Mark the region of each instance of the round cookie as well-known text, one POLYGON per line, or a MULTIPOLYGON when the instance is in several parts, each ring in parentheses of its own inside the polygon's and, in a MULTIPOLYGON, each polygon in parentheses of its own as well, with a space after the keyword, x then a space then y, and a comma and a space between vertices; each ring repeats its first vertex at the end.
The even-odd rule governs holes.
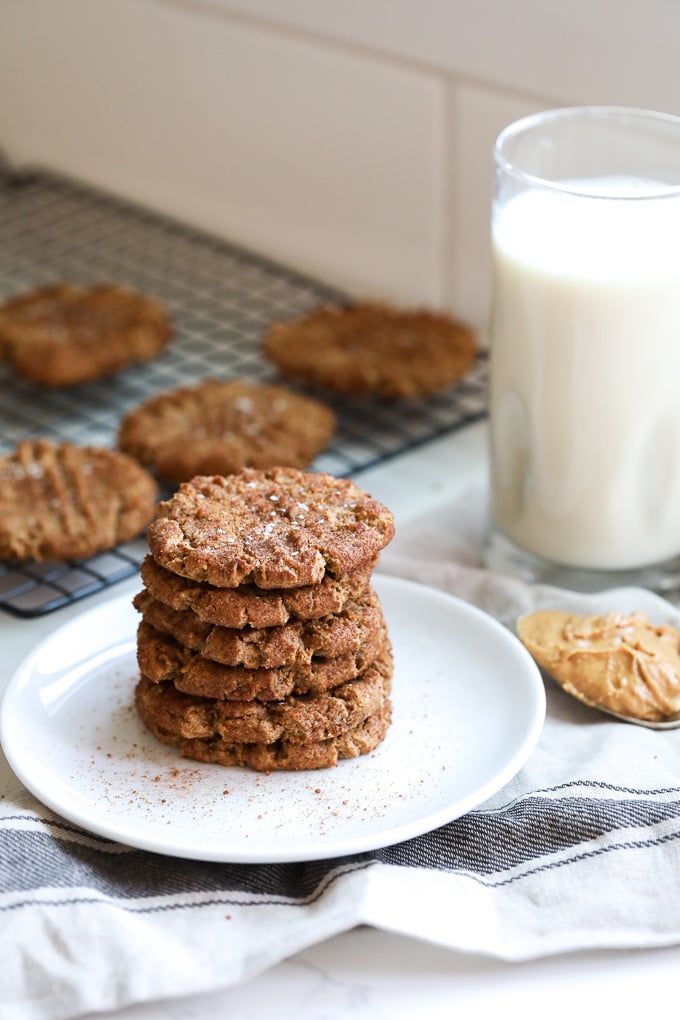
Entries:
POLYGON ((272 325, 264 335, 263 352, 283 373, 315 386, 348 395, 370 394, 389 399, 417 397, 449 387, 460 379, 470 368, 475 358, 475 335, 469 327, 445 314, 422 310, 403 310, 383 304, 366 302, 344 307, 333 305, 323 306, 296 320, 272 325))
POLYGON ((191 610, 200 620, 225 627, 239 629, 246 627, 261 628, 282 626, 293 620, 310 620, 341 612, 347 601, 361 596, 367 591, 376 561, 372 560, 348 575, 337 579, 327 576, 317 584, 291 589, 265 591, 252 585, 246 585, 236 588, 217 588, 189 580, 167 570, 156 563, 152 556, 147 555, 141 565, 141 578, 147 589, 155 599, 176 610, 191 610))
POLYGON ((266 589, 299 587, 318 583, 327 575, 340 578, 374 560, 395 534, 393 513, 349 480, 287 468, 275 468, 261 473, 250 469, 228 476, 198 476, 183 484, 169 500, 159 504, 158 515, 147 530, 151 555, 161 566, 181 576, 220 587, 234 587, 250 583, 266 589))
POLYGON ((154 515, 157 493, 153 477, 135 461, 124 454, 102 448, 53 443, 46 439, 22 441, 12 454, 0 457, 0 559, 26 561, 81 559, 110 548, 141 533, 154 515))
POLYGON ((149 360, 157 355, 169 341, 172 330, 163 307, 154 299, 119 286, 105 285, 86 288, 70 284, 61 284, 44 288, 9 299, 0 306, 0 343, 18 372, 34 382, 53 387, 65 387, 94 380, 120 370, 132 362, 149 360))
POLYGON ((178 747, 182 756, 190 759, 227 766, 241 766, 264 772, 279 770, 310 770, 336 766, 339 760, 355 757, 372 752, 385 737, 391 721, 391 706, 389 698, 385 698, 381 710, 369 716, 355 728, 334 737, 319 741, 297 742, 282 740, 272 744, 256 743, 233 743, 220 738, 184 738, 163 728, 146 699, 154 685, 145 685, 142 678, 136 688, 135 697, 137 710, 144 724, 159 741, 178 747))
POLYGON ((196 697, 179 692, 172 684, 157 684, 141 677, 140 693, 145 705, 145 719, 152 717, 157 727, 169 735, 183 739, 219 739, 229 743, 274 743, 282 739, 297 743, 325 740, 357 727, 369 716, 381 710, 391 687, 392 662, 386 657, 371 665, 362 676, 338 686, 329 692, 288 697, 283 701, 265 703, 257 700, 241 701, 227 701, 196 697))
POLYGON ((118 435, 118 446, 161 477, 173 482, 185 481, 197 475, 230 474, 245 467, 263 469, 277 465, 304 468, 330 443, 335 430, 335 416, 329 408, 315 400, 299 395, 284 387, 239 380, 223 381, 208 379, 196 385, 183 387, 155 396, 131 411, 123 418, 118 435))
POLYGON ((368 636, 362 647, 356 652, 329 659, 322 658, 282 667, 249 669, 241 666, 231 667, 207 659, 142 620, 138 628, 137 641, 137 660, 141 673, 154 683, 172 682, 177 690, 202 697, 243 701, 255 699, 262 701, 280 700, 291 694, 321 693, 359 676, 380 656, 390 651, 385 623, 368 636))
POLYGON ((239 630, 203 623, 189 610, 174 610, 156 600, 145 590, 138 593, 132 601, 145 621, 157 630, 173 637, 181 644, 206 658, 228 666, 243 666, 249 669, 278 667, 311 662, 313 658, 333 658, 358 652, 372 634, 384 625, 380 602, 375 592, 370 589, 363 598, 348 602, 340 613, 318 620, 292 622, 281 627, 239 630))

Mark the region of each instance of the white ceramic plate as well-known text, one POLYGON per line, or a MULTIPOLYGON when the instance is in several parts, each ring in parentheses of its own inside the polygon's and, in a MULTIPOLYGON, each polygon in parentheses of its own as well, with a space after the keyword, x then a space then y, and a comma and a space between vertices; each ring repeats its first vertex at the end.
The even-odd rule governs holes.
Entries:
POLYGON ((335 768, 310 772, 263 774, 188 761, 152 737, 139 722, 132 703, 137 674, 134 640, 139 617, 125 596, 82 614, 51 634, 19 668, 6 692, 0 717, 0 737, 7 759, 20 780, 42 803, 78 825, 118 842, 169 855, 202 860, 255 863, 311 860, 364 851, 410 838, 449 822, 483 802, 513 777, 527 759, 540 736, 545 714, 545 694, 538 668, 518 640, 493 619, 461 600, 412 582, 376 575, 373 580, 382 602, 394 650, 393 721, 383 744, 370 755, 342 762, 335 768))

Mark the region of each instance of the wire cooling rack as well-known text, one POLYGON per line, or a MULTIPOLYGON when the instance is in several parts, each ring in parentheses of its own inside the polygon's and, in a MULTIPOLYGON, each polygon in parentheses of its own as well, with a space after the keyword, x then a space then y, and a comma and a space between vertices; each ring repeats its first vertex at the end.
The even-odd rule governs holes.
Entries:
MULTIPOLYGON (((42 436, 58 441, 113 447, 120 419, 127 411, 155 393, 211 376, 219 378, 243 377, 263 381, 281 381, 274 367, 261 356, 261 337, 269 323, 294 317, 325 301, 347 301, 347 296, 317 281, 205 233, 50 172, 0 175, 0 300, 24 290, 66 280, 87 285, 111 281, 157 296, 167 307, 174 325, 174 340, 158 358, 93 383, 52 392, 20 378, 6 365, 0 364, 0 453, 10 452, 21 439, 42 436)), ((483 416, 486 412, 486 359, 482 353, 467 378, 456 387, 421 400, 392 403, 369 399, 324 398, 338 416, 338 429, 334 444, 317 458, 311 469, 350 476, 483 416)), ((136 572, 148 546, 141 539, 87 560, 67 563, 0 564, 0 608, 18 616, 35 617, 92 594, 136 572)))

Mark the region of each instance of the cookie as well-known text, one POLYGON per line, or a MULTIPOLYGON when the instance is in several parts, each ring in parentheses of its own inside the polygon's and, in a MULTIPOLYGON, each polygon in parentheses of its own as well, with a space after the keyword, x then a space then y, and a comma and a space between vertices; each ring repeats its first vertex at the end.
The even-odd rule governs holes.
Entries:
POLYGON ((246 585, 233 589, 213 587, 186 579, 163 568, 149 554, 141 564, 141 576, 146 588, 155 599, 176 610, 190 610, 205 622, 236 629, 247 627, 259 628, 283 626, 292 620, 310 620, 341 612, 347 601, 361 596, 367 591, 376 560, 372 561, 346 576, 337 579, 327 576, 318 584, 291 589, 265 591, 253 585, 246 585))
POLYGON ((275 466, 307 467, 330 442, 336 427, 335 415, 330 409, 317 401, 297 394, 288 388, 236 379, 226 382, 208 378, 198 385, 183 387, 155 396, 130 412, 123 418, 118 435, 118 446, 162 478, 177 483, 190 479, 196 475, 230 474, 245 467, 264 469, 275 466))
POLYGON ((385 697, 380 710, 364 719, 357 727, 325 740, 298 742, 283 739, 272 743, 244 743, 232 742, 218 736, 185 738, 179 734, 164 714, 157 709, 157 689, 142 678, 135 689, 135 701, 138 713, 144 724, 159 741, 178 747, 182 756, 190 759, 229 766, 244 766, 259 771, 320 769, 334 766, 341 760, 369 753, 376 748, 385 737, 391 721, 391 706, 389 698, 385 697))
POLYGON ((294 588, 318 583, 328 575, 342 577, 372 562, 394 534, 393 513, 348 480, 289 468, 275 468, 262 473, 249 469, 230 476, 198 476, 183 484, 170 499, 159 504, 158 515, 147 530, 151 554, 157 563, 178 575, 223 588, 251 584, 265 589, 294 588))
POLYGON ((139 695, 144 704, 144 720, 152 716, 156 727, 170 735, 184 739, 220 739, 228 743, 260 743, 271 744, 283 739, 296 743, 325 740, 355 728, 369 716, 381 710, 391 687, 392 661, 387 655, 375 662, 358 678, 340 685, 325 693, 288 696, 285 700, 266 703, 258 700, 228 701, 193 696, 180 692, 170 683, 157 684, 142 677, 139 695))
POLYGON ((293 622, 280 627, 238 630, 205 623, 189 610, 174 610, 156 600, 145 589, 135 596, 133 603, 145 621, 157 630, 174 637, 179 643, 207 658, 225 665, 264 669, 297 664, 309 664, 313 658, 331 658, 357 653, 372 634, 384 625, 380 602, 376 594, 370 589, 362 599, 349 601, 340 613, 318 620, 293 622))
POLYGON ((156 356, 170 340, 171 327, 163 307, 154 299, 119 286, 105 285, 88 288, 65 283, 33 291, 10 299, 0 306, 0 346, 4 347, 17 372, 34 382, 52 387, 65 387, 97 379, 120 370, 132 362, 145 361, 156 356))
POLYGON ((452 386, 470 369, 475 357, 475 335, 469 327, 445 314, 422 310, 403 310, 383 304, 364 302, 345 307, 327 304, 298 319, 272 325, 264 335, 263 352, 286 375, 294 377, 314 386, 348 395, 368 394, 390 399, 422 396, 452 386))
POLYGON ((203 697, 242 701, 256 699, 263 701, 283 699, 291 694, 322 693, 361 675, 389 646, 385 623, 368 636, 359 651, 332 658, 319 658, 282 667, 249 669, 241 666, 226 666, 204 657, 142 620, 138 628, 137 639, 137 661, 142 674, 154 683, 172 682, 178 691, 203 697))
POLYGON ((149 473, 127 455, 102 448, 53 443, 46 439, 22 441, 13 453, 0 458, 0 560, 64 560, 85 558, 133 538, 142 532, 154 515, 157 492, 155 481, 149 473))

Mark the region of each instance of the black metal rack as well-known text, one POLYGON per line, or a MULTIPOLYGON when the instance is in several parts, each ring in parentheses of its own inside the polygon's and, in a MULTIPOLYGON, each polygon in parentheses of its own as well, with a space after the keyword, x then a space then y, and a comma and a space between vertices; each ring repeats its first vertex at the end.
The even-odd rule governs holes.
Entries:
MULTIPOLYGON (((299 273, 164 216, 49 172, 37 172, 0 176, 0 299, 48 283, 67 280, 88 285, 100 282, 117 282, 154 295, 166 305, 176 330, 171 344, 158 358, 99 381, 58 391, 46 390, 18 377, 7 365, 0 364, 0 452, 10 452, 21 439, 40 436, 71 442, 112 447, 122 415, 153 394, 211 376, 219 378, 242 377, 264 381, 281 381, 274 367, 261 356, 261 336, 270 322, 289 319, 325 301, 346 302, 347 295, 299 273)), ((361 471, 486 415, 486 360, 483 352, 467 377, 458 386, 421 400, 391 402, 323 396, 338 416, 338 431, 333 445, 317 458, 312 469, 356 477, 361 471)), ((35 617, 92 594, 136 572, 147 547, 141 539, 87 560, 68 563, 0 565, 0 608, 18 616, 35 617)))

